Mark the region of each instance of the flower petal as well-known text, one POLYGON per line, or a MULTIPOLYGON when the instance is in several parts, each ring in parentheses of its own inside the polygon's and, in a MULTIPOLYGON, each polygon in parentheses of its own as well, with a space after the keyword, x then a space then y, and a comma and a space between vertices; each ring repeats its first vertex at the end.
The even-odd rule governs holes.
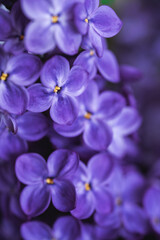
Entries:
POLYGON ((121 80, 125 83, 131 83, 135 82, 139 80, 144 76, 141 75, 143 75, 140 70, 135 67, 128 65, 121 65, 120 68, 120 72, 121 80))
POLYGON ((25 152, 27 152, 28 148, 27 142, 19 137, 18 135, 15 135, 11 133, 6 129, 0 136, 0 159, 5 160, 11 161, 9 160, 14 159, 15 159, 21 154, 25 152))
POLYGON ((94 12, 92 16, 92 20, 93 26, 96 32, 101 36, 107 38, 109 38, 114 36, 121 30, 122 24, 121 20, 120 20, 116 14, 113 9, 108 6, 103 6, 105 5, 101 6, 94 12))
POLYGON ((48 175, 47 167, 46 163, 44 159, 41 155, 34 153, 25 153, 27 154, 23 154, 17 158, 15 168, 16 173, 17 177, 22 183, 27 184, 34 184, 43 182, 43 178, 48 175))
POLYGON ((112 154, 118 158, 122 158, 127 154, 134 156, 137 154, 138 150, 136 144, 133 140, 128 137, 122 136, 124 135, 119 135, 119 133, 115 132, 113 127, 113 138, 111 143, 108 148, 108 151, 112 154))
POLYGON ((72 95, 73 96, 78 96, 83 93, 86 88, 88 84, 88 75, 87 73, 82 67, 78 66, 74 66, 71 70, 66 83, 65 88, 65 92, 72 95))
POLYGON ((89 78, 92 79, 95 77, 97 70, 97 68, 95 62, 95 58, 94 56, 90 56, 90 51, 86 50, 88 51, 84 51, 80 53, 77 57, 74 62, 74 65, 82 66, 89 74, 89 78))
POLYGON ((10 194, 11 191, 16 189, 18 184, 17 185, 17 181, 14 171, 14 163, 9 161, 10 162, 5 162, 0 164, 1 168, 0 166, 0 189, 1 193, 6 194, 10 194))
POLYGON ((89 160, 88 165, 88 170, 91 177, 91 179, 96 179, 100 184, 100 182, 104 182, 108 177, 112 169, 113 165, 113 160, 109 154, 105 152, 104 153, 100 153, 95 155, 89 160))
POLYGON ((24 42, 27 49, 29 51, 33 53, 39 54, 43 54, 50 51, 54 49, 56 44, 53 31, 52 26, 48 21, 49 20, 44 20, 38 21, 39 20, 29 23, 26 29, 25 37, 24 42))
POLYGON ((53 152, 49 157, 47 163, 49 174, 50 176, 57 177, 66 177, 64 178, 72 177, 72 176, 75 172, 78 166, 79 162, 79 157, 76 153, 69 150, 61 149, 53 152))
POLYGON ((120 79, 119 66, 116 58, 112 52, 108 50, 105 50, 102 57, 101 58, 97 58, 97 66, 99 71, 105 79, 111 82, 116 83, 120 81, 120 79))
POLYGON ((117 229, 121 227, 121 218, 119 216, 119 211, 118 213, 115 209, 112 213, 108 214, 101 214, 97 212, 94 217, 95 220, 97 224, 103 227, 107 227, 109 229, 117 229))
POLYGON ((84 117, 79 117, 70 125, 64 125, 54 124, 54 128, 56 132, 65 137, 74 137, 79 135, 83 132, 84 128, 85 121, 84 117))
POLYGON ((88 173, 88 170, 86 165, 81 161, 79 162, 79 166, 73 179, 74 183, 76 186, 76 190, 77 194, 81 194, 85 192, 86 192, 85 189, 84 184, 85 182, 89 182, 90 180, 88 173), (82 184, 79 184, 80 183, 82 184))
POLYGON ((50 108, 53 98, 53 94, 50 89, 48 89, 41 84, 37 83, 38 84, 34 84, 27 89, 28 91, 29 97, 29 101, 27 109, 30 111, 35 112, 41 112, 45 111, 50 108))
POLYGON ((41 60, 36 56, 34 56, 30 54, 22 53, 24 54, 19 54, 21 55, 11 57, 8 62, 5 70, 9 75, 8 80, 10 80, 16 84, 22 86, 27 86, 35 82, 39 77, 42 65, 41 60))
POLYGON ((102 150, 106 150, 108 146, 111 142, 112 138, 112 134, 110 129, 105 123, 100 120, 95 120, 88 124, 87 125, 84 131, 83 138, 85 143, 91 148, 98 151, 102 150))
POLYGON ((47 15, 49 15, 49 9, 51 6, 50 1, 39 0, 38 2, 35 0, 21 0, 21 3, 22 9, 26 16, 32 19, 42 18, 46 16, 47 15))
POLYGON ((62 180, 55 180, 55 184, 53 185, 51 189, 52 193, 52 202, 56 209, 63 212, 68 212, 75 208, 75 202, 76 196, 75 189, 73 185, 70 181, 60 179, 62 180))
POLYGON ((24 240, 40 240, 44 239, 47 240, 51 240, 53 238, 52 231, 50 227, 44 223, 37 221, 32 221, 30 222, 26 222, 22 224, 21 229, 21 234, 24 240))
POLYGON ((11 19, 9 14, 10 13, 2 9, 0 9, 0 30, 1 28, 0 35, 0 41, 4 41, 11 35, 13 30, 12 28, 11 19))
POLYGON ((63 239, 65 234, 65 240, 76 239, 80 236, 81 225, 80 225, 79 221, 71 216, 65 216, 57 219, 53 227, 53 234, 56 239, 63 239))
POLYGON ((78 50, 80 46, 82 38, 80 34, 74 29, 71 22, 66 22, 58 26, 57 27, 55 32, 55 36, 56 42, 60 50, 66 54, 70 55, 74 55, 74 54, 78 53, 78 50))
POLYGON ((88 15, 90 15, 92 13, 98 8, 99 4, 99 0, 87 0, 85 1, 85 5, 88 15))
POLYGON ((138 206, 133 204, 126 204, 124 209, 123 220, 124 225, 126 229, 130 232, 131 232, 144 235, 145 233, 146 235, 149 226, 148 224, 146 215, 144 210, 138 206))
POLYGON ((22 137, 22 139, 24 139, 28 141, 36 141, 40 139, 46 135, 49 129, 49 124, 48 120, 44 115, 40 113, 35 113, 27 112, 17 119, 18 129, 18 135, 22 137))
POLYGON ((93 48, 95 48, 96 52, 98 56, 98 57, 102 57, 104 49, 102 39, 100 35, 96 32, 92 25, 90 26, 89 27, 89 33, 88 31, 89 38, 92 44, 93 48))
POLYGON ((9 57, 7 53, 6 55, 6 51, 5 53, 2 47, 0 47, 0 68, 1 70, 6 68, 6 67, 8 60, 9 57))
POLYGON ((9 81, 5 82, 1 81, 0 84, 0 107, 1 109, 5 109, 8 112, 14 114, 19 114, 19 115, 25 112, 28 104, 28 95, 26 89, 23 87, 16 86, 15 84, 9 81))
POLYGON ((101 189, 96 189, 98 190, 94 191, 95 199, 95 205, 96 211, 102 214, 107 214, 111 213, 112 209, 113 211, 114 205, 113 199, 110 193, 105 189, 101 187, 101 189))
POLYGON ((85 8, 84 4, 80 3, 77 3, 74 8, 74 22, 79 32, 83 35, 85 35, 87 32, 88 27, 88 23, 85 22, 85 18, 87 18, 87 12, 85 8))
POLYGON ((22 220, 26 219, 26 216, 22 210, 20 205, 19 198, 19 194, 17 195, 12 195, 10 199, 10 201, 9 208, 12 214, 22 220))
POLYGON ((99 92, 98 87, 95 81, 90 81, 87 88, 83 94, 78 98, 82 102, 86 109, 85 110, 91 113, 97 112, 96 111, 98 107, 98 98, 99 92))
POLYGON ((148 215, 151 219, 153 218, 160 217, 160 204, 159 206, 160 198, 160 190, 153 187, 151 188, 150 188, 146 191, 143 201, 144 207, 148 215))
POLYGON ((62 87, 65 83, 68 77, 68 76, 70 69, 69 62, 64 57, 60 56, 55 56, 53 57, 45 63, 41 74, 41 81, 45 87, 47 87, 54 90, 54 88, 57 84, 60 87, 62 87))
POLYGON ((126 135, 128 135, 134 132, 139 128, 141 123, 141 119, 136 109, 131 107, 127 107, 123 108, 119 115, 112 121, 111 119, 111 124, 119 134, 126 135))
POLYGON ((11 53, 15 55, 18 55, 25 51, 23 41, 21 41, 17 38, 14 38, 12 39, 5 40, 7 41, 4 43, 4 50, 9 53, 11 53))
POLYGON ((76 204, 76 208, 75 209, 71 211, 71 214, 75 217, 79 219, 85 219, 90 217, 93 213, 95 208, 94 201, 94 197, 91 191, 88 192, 83 194, 77 194, 76 204))
POLYGON ((110 119, 116 116, 122 109, 125 105, 125 100, 122 95, 116 92, 110 91, 106 91, 102 93, 99 98, 99 105, 98 112, 97 114, 105 119, 110 119))
POLYGON ((144 196, 144 192, 146 189, 146 184, 145 179, 139 172, 132 169, 132 170, 127 172, 127 175, 125 175, 125 179, 124 184, 125 191, 123 193, 123 198, 128 202, 132 202, 137 203, 135 202, 140 202, 143 196, 144 196))
POLYGON ((75 119, 77 118, 79 109, 77 100, 73 97, 65 95, 60 94, 55 100, 52 105, 50 111, 50 115, 53 121, 54 121, 59 124, 65 125, 66 124, 72 124, 75 119))
POLYGON ((51 195, 48 188, 46 188, 46 185, 34 184, 35 185, 31 185, 24 188, 21 194, 20 198, 20 202, 22 209, 26 215, 34 217, 39 215, 43 213, 48 207, 50 203, 51 197, 51 195))

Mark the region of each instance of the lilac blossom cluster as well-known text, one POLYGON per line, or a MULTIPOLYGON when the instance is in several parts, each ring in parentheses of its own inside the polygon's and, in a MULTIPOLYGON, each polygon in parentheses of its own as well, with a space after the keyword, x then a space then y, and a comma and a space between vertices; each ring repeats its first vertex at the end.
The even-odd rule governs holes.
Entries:
POLYGON ((13 1, 1 1, 7 8, 2 5, 0 9, 0 153, 0 239, 26 240, 108 240, 122 238, 130 240, 141 239, 147 234, 153 231, 160 235, 160 214, 159 210, 160 192, 155 183, 148 187, 148 182, 132 160, 138 153, 138 130, 142 122, 132 90, 129 84, 131 80, 135 81, 141 77, 141 73, 136 68, 126 65, 120 66, 116 57, 109 48, 106 40, 118 34, 122 27, 122 22, 111 7, 104 5, 100 5, 99 0, 25 0, 13 1))

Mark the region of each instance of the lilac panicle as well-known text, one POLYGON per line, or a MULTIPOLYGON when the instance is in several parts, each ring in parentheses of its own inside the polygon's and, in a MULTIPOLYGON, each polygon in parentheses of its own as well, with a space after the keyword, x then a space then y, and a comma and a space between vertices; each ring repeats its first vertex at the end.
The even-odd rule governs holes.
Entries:
MULTIPOLYGON (((14 0, 0 0, 0 133, 0 217, 2 216, 0 223, 0 238, 7 240, 11 238, 29 240, 102 240, 123 238, 129 240, 142 239, 149 229, 148 221, 156 233, 160 234, 160 216, 158 203, 160 196, 158 185, 159 181, 154 182, 156 186, 149 188, 146 192, 146 181, 134 167, 126 167, 125 159, 129 163, 128 155, 134 156, 138 151, 136 133, 141 123, 141 118, 138 113, 136 102, 129 84, 140 79, 141 75, 136 68, 126 65, 119 65, 116 56, 109 49, 105 38, 110 38, 118 34, 122 26, 122 22, 112 8, 102 5, 100 0, 19 0, 13 5, 14 0), (64 216, 57 219, 57 210, 63 213, 70 213, 72 216, 64 216), (52 227, 49 226, 52 218, 56 219, 52 227), (79 220, 90 218, 88 224, 79 220), (32 222, 32 218, 40 216, 32 222), (21 224, 21 237, 19 234, 21 224), (10 10, 5 9, 5 4, 10 10), (49 156, 46 162, 45 157, 49 156), (42 152, 42 156, 38 152, 42 152)), ((125 39, 130 39, 134 33, 125 39)), ((133 56, 137 62, 137 56, 133 56)))
POLYGON ((21 206, 26 215, 35 216, 39 215, 45 211, 48 207, 52 197, 52 202, 55 207, 60 211, 67 212, 75 208, 75 188, 71 182, 71 178, 77 168, 79 163, 79 159, 77 154, 71 151, 62 149, 54 151, 49 157, 47 163, 41 155, 33 153, 24 154, 18 157, 15 168, 16 174, 19 180, 23 183, 29 185, 24 188, 21 194, 20 200, 21 206), (39 200, 37 204, 37 199, 39 200))

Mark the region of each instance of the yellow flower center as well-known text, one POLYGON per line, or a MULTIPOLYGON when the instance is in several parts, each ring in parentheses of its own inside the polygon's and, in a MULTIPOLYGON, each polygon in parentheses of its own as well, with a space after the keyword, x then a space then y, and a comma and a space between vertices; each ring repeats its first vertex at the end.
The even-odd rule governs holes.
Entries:
POLYGON ((18 38, 22 41, 24 39, 24 35, 22 35, 18 38))
POLYGON ((159 225, 160 223, 160 219, 157 217, 153 219, 154 223, 157 225, 159 225))
POLYGON ((94 54, 94 50, 90 50, 90 56, 93 56, 94 54))
POLYGON ((7 73, 2 73, 1 78, 0 76, 0 80, 5 81, 7 79, 8 75, 7 73))
POLYGON ((85 22, 88 23, 89 22, 88 18, 85 18, 85 22))
POLYGON ((54 93, 58 93, 56 92, 60 91, 61 88, 58 86, 57 85, 54 89, 54 93))
POLYGON ((91 189, 91 187, 89 183, 85 183, 85 189, 86 191, 90 191, 91 189))
POLYGON ((91 119, 92 114, 88 112, 84 115, 84 118, 89 119, 91 119))
POLYGON ((54 180, 51 178, 47 178, 46 181, 46 183, 50 185, 54 184, 54 180))
POLYGON ((122 204, 123 203, 121 198, 119 196, 116 200, 116 205, 121 206, 122 204))
POLYGON ((57 23, 58 21, 58 16, 52 16, 52 23, 57 23))

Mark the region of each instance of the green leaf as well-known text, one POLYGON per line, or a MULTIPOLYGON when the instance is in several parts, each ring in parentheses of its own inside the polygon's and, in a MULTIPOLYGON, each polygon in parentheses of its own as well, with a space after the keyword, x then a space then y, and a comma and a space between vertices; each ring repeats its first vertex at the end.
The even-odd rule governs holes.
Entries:
POLYGON ((115 0, 102 0, 99 2, 103 5, 112 5, 113 4, 115 0))

